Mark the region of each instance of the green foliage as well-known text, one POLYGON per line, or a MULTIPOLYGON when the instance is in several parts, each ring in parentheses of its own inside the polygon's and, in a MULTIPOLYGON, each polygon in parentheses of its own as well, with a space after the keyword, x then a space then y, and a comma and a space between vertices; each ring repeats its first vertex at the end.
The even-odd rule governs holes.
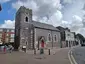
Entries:
POLYGON ((85 37, 82 35, 78 33, 76 36, 80 39, 80 40, 85 41, 85 37))

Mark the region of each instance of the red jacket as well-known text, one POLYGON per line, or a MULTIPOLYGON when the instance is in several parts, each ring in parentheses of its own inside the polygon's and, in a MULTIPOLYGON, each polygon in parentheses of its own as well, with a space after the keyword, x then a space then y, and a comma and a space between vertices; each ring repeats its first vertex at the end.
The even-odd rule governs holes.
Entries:
POLYGON ((41 47, 44 48, 44 41, 42 39, 41 43, 41 47))

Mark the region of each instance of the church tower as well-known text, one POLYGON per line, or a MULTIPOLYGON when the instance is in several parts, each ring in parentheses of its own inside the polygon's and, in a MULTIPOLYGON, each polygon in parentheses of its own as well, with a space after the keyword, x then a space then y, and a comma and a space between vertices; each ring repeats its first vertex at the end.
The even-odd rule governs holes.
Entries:
POLYGON ((34 45, 33 44, 33 38, 32 40, 33 36, 33 25, 31 24, 32 20, 32 10, 24 7, 25 6, 21 6, 17 12, 16 14, 15 21, 15 46, 14 44, 15 48, 16 49, 20 49, 24 46, 26 46, 27 49, 33 49, 34 45))

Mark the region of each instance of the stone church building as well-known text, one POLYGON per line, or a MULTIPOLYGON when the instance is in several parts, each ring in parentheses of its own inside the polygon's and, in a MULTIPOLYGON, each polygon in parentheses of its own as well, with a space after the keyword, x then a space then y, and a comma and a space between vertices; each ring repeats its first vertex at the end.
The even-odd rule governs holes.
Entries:
POLYGON ((20 49, 23 47, 21 46, 26 46, 27 51, 28 50, 31 49, 35 49, 36 48, 40 49, 40 45, 41 43, 40 39, 43 38, 45 43, 45 48, 49 48, 50 46, 50 48, 55 47, 57 48, 60 47, 60 31, 55 27, 51 25, 43 23, 37 21, 33 21, 32 18, 32 10, 24 7, 25 6, 21 6, 18 10, 16 14, 15 21, 15 48, 18 49, 19 48, 20 49))

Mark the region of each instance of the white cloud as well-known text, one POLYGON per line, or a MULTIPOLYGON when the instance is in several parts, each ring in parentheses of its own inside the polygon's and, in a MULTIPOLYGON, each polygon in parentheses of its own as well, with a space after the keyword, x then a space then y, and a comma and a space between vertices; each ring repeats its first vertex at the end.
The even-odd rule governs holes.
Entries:
POLYGON ((62 13, 60 12, 62 11, 57 10, 55 14, 53 14, 50 18, 51 23, 52 22, 54 26, 59 26, 62 22, 61 21, 63 17, 62 13))
POLYGON ((82 18, 85 13, 83 10, 84 2, 85 4, 84 0, 68 0, 67 3, 64 3, 64 0, 60 0, 63 1, 61 3, 63 6, 62 13, 63 11, 64 18, 63 19, 67 21, 71 20, 73 15, 77 15, 81 17, 82 18), (68 3, 68 1, 71 1, 73 3, 68 3))
POLYGON ((59 11, 62 7, 61 3, 60 5, 60 0, 28 0, 22 1, 24 0, 18 0, 20 1, 16 1, 15 3, 12 3, 13 8, 18 9, 19 7, 24 5, 25 7, 30 8, 33 10, 33 15, 37 17, 37 19, 42 19, 43 17, 47 17, 48 19, 57 12, 55 11, 59 9, 59 11))
POLYGON ((28 0, 24 2, 19 0, 17 2, 13 3, 12 4, 13 8, 17 9, 17 10, 21 7, 19 6, 24 6, 33 10, 33 11, 37 11, 38 7, 35 1, 31 0, 31 1, 28 0))
POLYGON ((85 0, 61 0, 61 3, 63 6, 62 10, 63 14, 63 20, 66 20, 66 22, 61 24, 63 24, 63 26, 66 26, 70 28, 71 30, 72 31, 76 31, 74 32, 79 33, 83 34, 85 37, 85 33, 83 31, 85 30, 84 26, 85 28, 85 22, 83 21, 82 20, 83 16, 85 13, 85 11, 83 10, 85 2, 85 0), (84 33, 82 33, 82 32, 83 32, 84 33))
POLYGON ((15 21, 13 20, 14 21, 9 20, 5 20, 3 25, 2 23, 0 26, 0 28, 15 28, 15 21))
POLYGON ((82 31, 85 31, 85 27, 84 29, 81 17, 77 16, 78 15, 73 15, 72 20, 67 21, 63 20, 62 21, 61 25, 60 23, 61 26, 66 28, 66 27, 70 28, 71 31, 78 33, 80 33, 85 36, 85 33, 82 31))
POLYGON ((70 28, 72 29, 70 30, 77 31, 83 27, 82 19, 78 16, 76 15, 74 15, 72 20, 70 28))
MULTIPOLYGON (((61 26, 70 28, 71 31, 78 33, 82 33, 81 30, 82 28, 84 30, 82 21, 81 17, 80 17, 76 15, 75 14, 72 18, 72 20, 68 21, 64 21, 63 19, 61 26)), ((85 35, 84 34, 84 36, 85 36, 85 35)))
POLYGON ((43 18, 38 20, 38 21, 48 24, 50 24, 56 27, 57 26, 61 25, 62 21, 61 23, 63 16, 61 12, 62 11, 57 10, 50 18, 49 16, 49 20, 47 17, 43 17, 43 18))
POLYGON ((84 15, 84 11, 82 10, 84 3, 83 1, 85 0, 19 0, 13 3, 12 4, 13 8, 18 9, 19 7, 24 5, 25 7, 30 8, 33 10, 33 20, 37 20, 44 23, 51 24, 55 26, 60 26, 58 25, 65 27, 69 27, 72 31, 79 32, 80 34, 82 27, 83 29, 82 16, 84 15), (60 1, 64 1, 62 2, 60 4, 60 1))
POLYGON ((32 17, 33 20, 38 20, 38 17, 34 15, 32 17))
POLYGON ((82 20, 79 16, 75 15, 73 17, 73 21, 82 21, 82 20))
POLYGON ((4 3, 9 1, 11 0, 0 0, 0 3, 4 3))
POLYGON ((72 0, 63 0, 63 3, 69 3, 69 4, 73 2, 72 0))
POLYGON ((18 10, 20 6, 23 6, 23 3, 22 2, 18 0, 17 2, 12 4, 13 8, 16 8, 18 10))
POLYGON ((19 7, 24 5, 25 7, 30 8, 32 9, 33 13, 33 20, 39 21, 45 23, 50 24, 55 26, 59 26, 61 23, 61 21, 63 16, 60 10, 62 9, 62 5, 60 4, 60 0, 24 0, 26 1, 22 0, 18 0, 20 1, 16 1, 15 3, 12 3, 13 8, 17 9, 15 10, 19 9, 19 7))
POLYGON ((57 10, 56 12, 52 17, 52 18, 58 20, 56 21, 61 21, 63 16, 61 12, 62 11, 57 10))
POLYGON ((61 26, 67 28, 65 27, 70 27, 71 23, 68 21, 62 20, 62 23, 60 24, 61 26))

